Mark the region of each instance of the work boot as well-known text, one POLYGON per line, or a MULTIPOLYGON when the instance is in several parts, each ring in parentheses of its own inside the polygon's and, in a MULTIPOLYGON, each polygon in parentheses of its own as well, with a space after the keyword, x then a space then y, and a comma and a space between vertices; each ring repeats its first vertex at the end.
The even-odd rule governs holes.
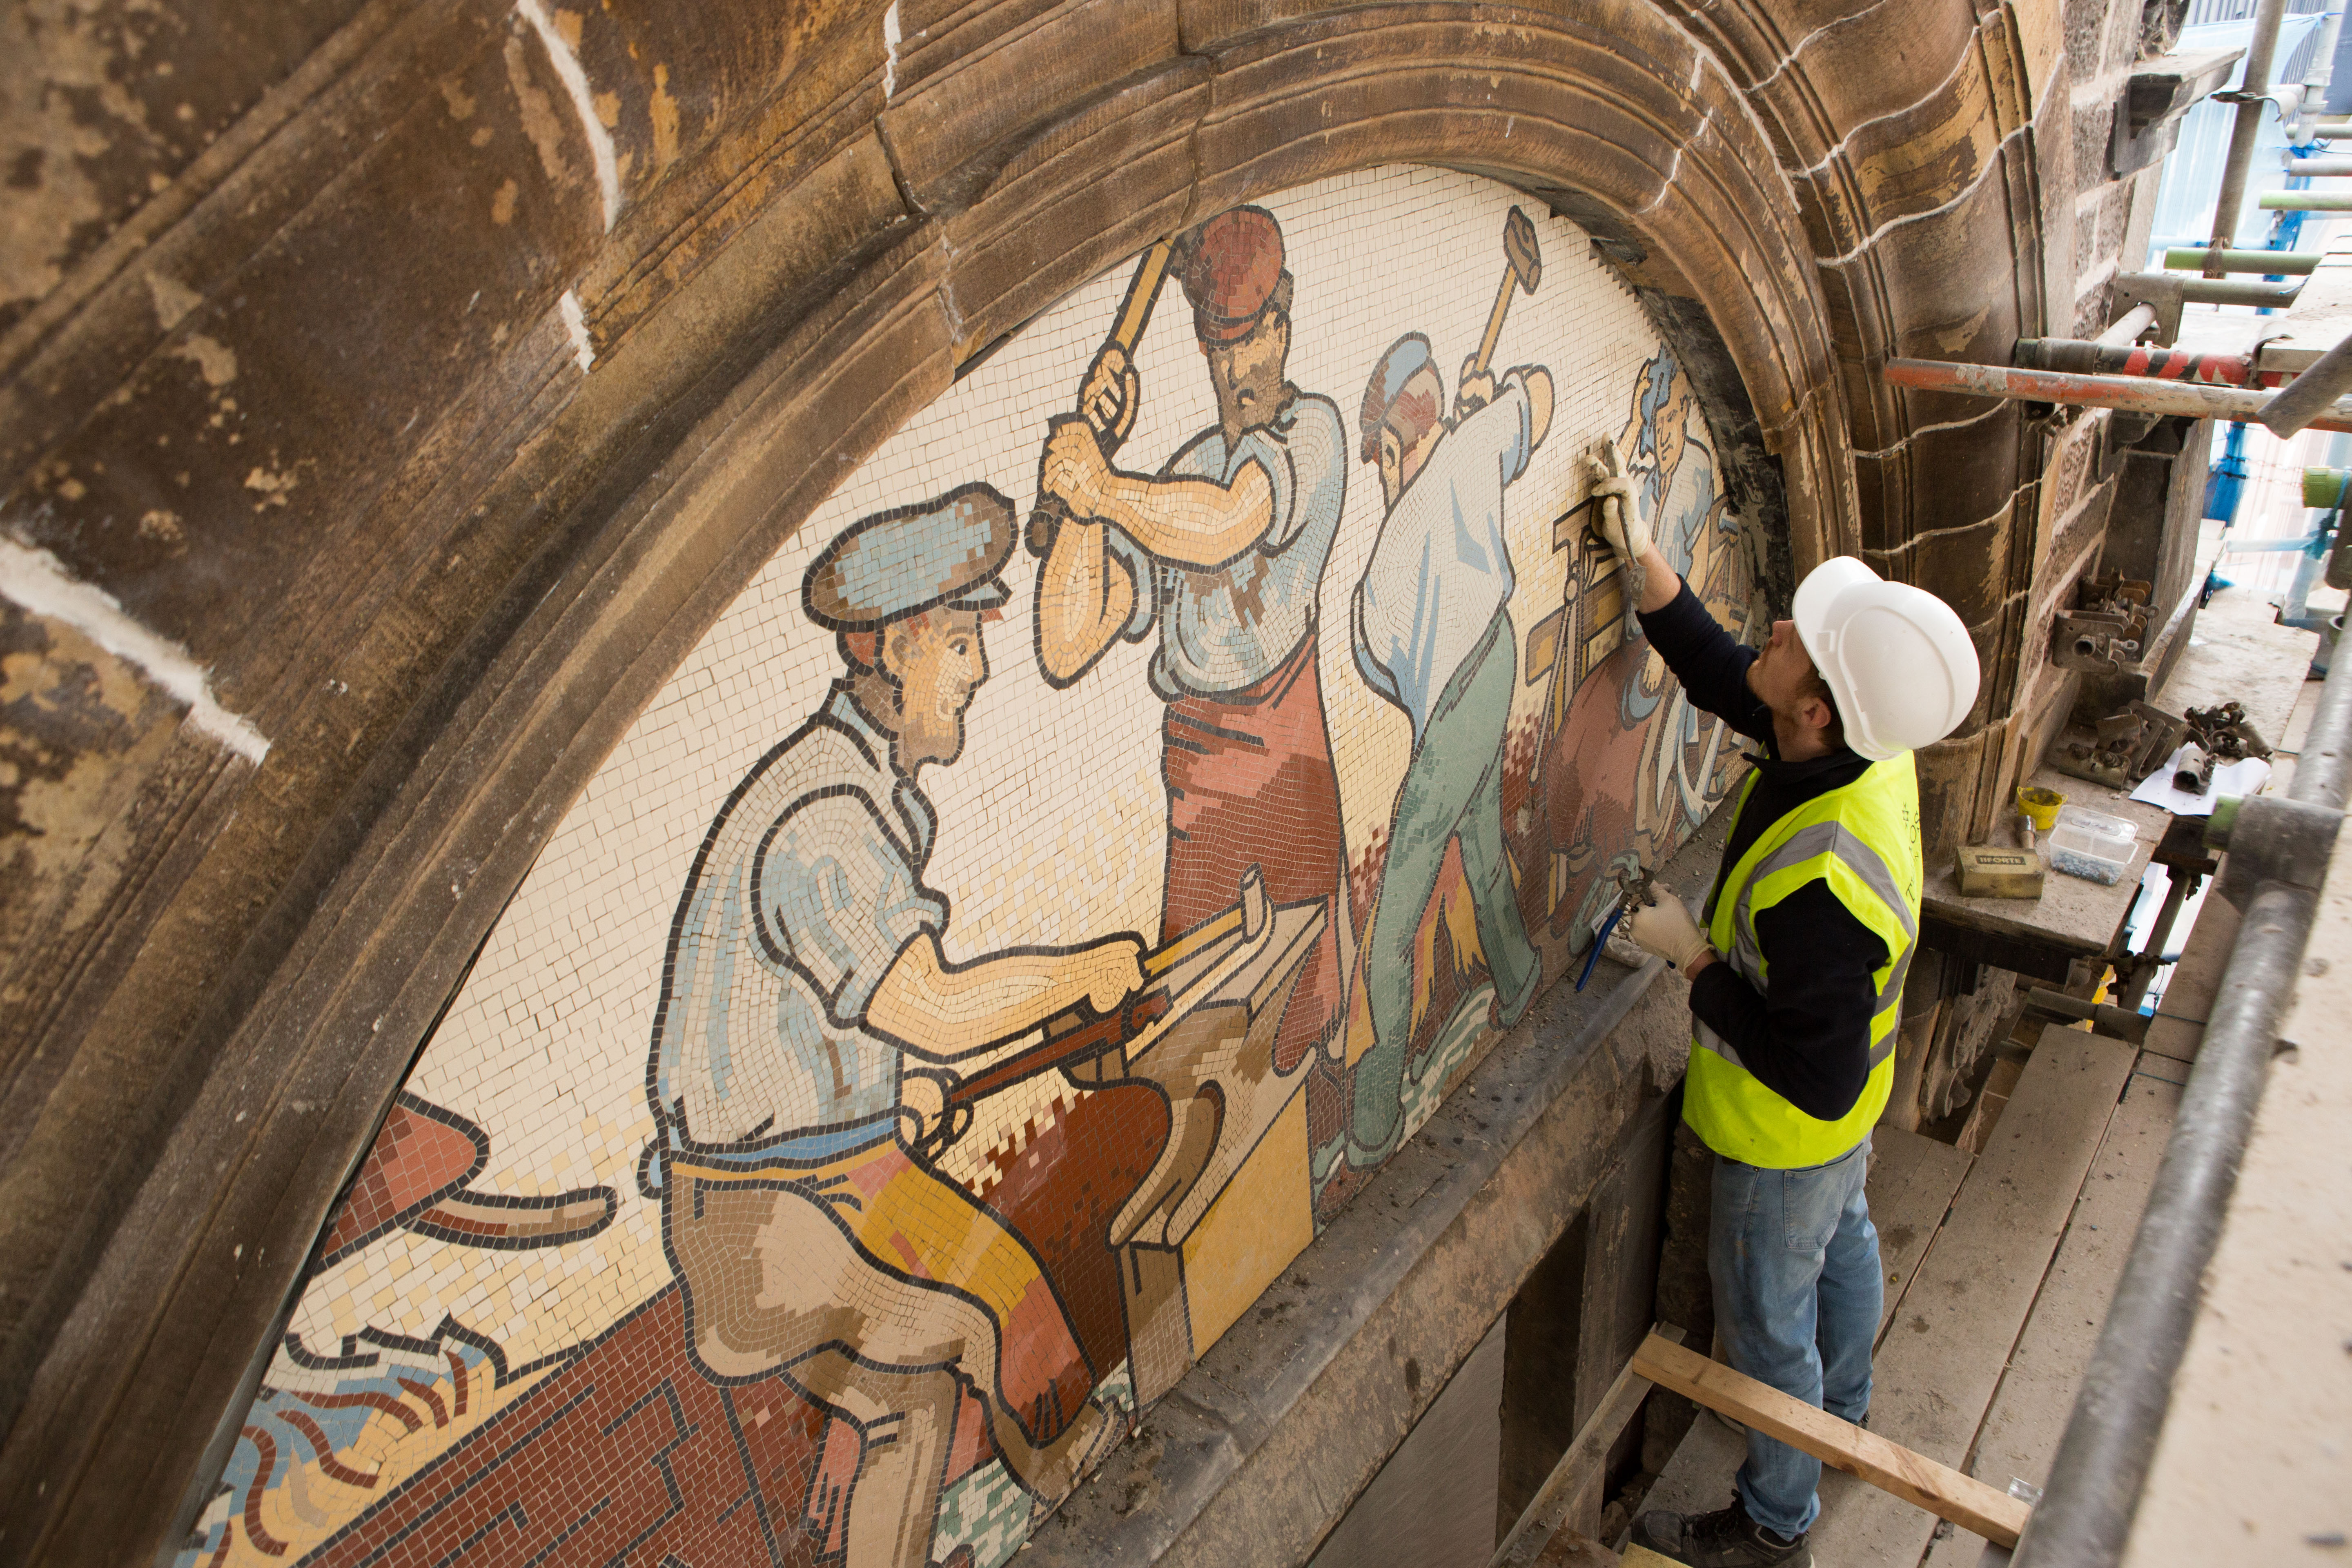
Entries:
POLYGON ((1685 1515, 1660 1510, 1644 1513, 1634 1522, 1631 1541, 1692 1568, 1811 1568, 1813 1559, 1803 1534, 1788 1540, 1751 1521, 1736 1495, 1729 1508, 1706 1514, 1685 1515))

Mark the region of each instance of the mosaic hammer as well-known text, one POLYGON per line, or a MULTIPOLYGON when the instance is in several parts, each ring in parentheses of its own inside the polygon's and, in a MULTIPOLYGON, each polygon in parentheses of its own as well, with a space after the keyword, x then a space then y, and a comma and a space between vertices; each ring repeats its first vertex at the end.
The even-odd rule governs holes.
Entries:
MULTIPOLYGON (((1173 238, 1162 238, 1148 249, 1137 268, 1104 347, 1115 348, 1130 357, 1146 327, 1165 279, 1174 248, 1173 238)), ((1025 534, 1027 548, 1040 559, 1049 552, 1059 526, 1068 516, 1066 508, 1057 497, 1044 498, 1030 517, 1025 534)), ((1119 411, 1082 405, 1078 412, 1085 416, 1106 459, 1114 456, 1132 419, 1119 419, 1119 411)), ((1134 411, 1130 405, 1124 412, 1130 416, 1134 411)))
POLYGON ((927 1146, 950 1143, 965 1130, 972 1105, 1013 1083, 1047 1070, 1073 1066, 1119 1048, 1139 1049, 1204 998, 1213 994, 1260 951, 1272 928, 1272 910, 1260 868, 1253 865, 1242 874, 1235 905, 1142 957, 1146 985, 1107 1014, 1090 1020, 1082 1019, 1076 1009, 1049 1024, 1045 1040, 957 1083, 947 1095, 948 1111, 927 1146), (1227 949, 1173 996, 1164 982, 1183 963, 1222 948, 1227 949))
POLYGON ((1470 374, 1484 374, 1488 368, 1516 287, 1532 295, 1540 279, 1541 262, 1538 240, 1533 224, 1521 208, 1514 205, 1506 221, 1504 238, 1507 266, 1470 374))

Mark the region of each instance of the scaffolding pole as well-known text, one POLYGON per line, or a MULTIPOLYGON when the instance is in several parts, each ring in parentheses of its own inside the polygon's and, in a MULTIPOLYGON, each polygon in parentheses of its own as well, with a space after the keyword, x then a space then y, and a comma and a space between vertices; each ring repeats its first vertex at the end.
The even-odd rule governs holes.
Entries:
MULTIPOLYGON (((2100 406, 2157 416, 2238 420, 2259 419, 2273 399, 2272 394, 2202 383, 2130 375, 2080 374, 1946 362, 1899 359, 1888 362, 1881 374, 1887 384, 1915 389, 2082 406, 2100 406)), ((2352 431, 2352 398, 2332 403, 2308 427, 2336 431, 2352 431)))

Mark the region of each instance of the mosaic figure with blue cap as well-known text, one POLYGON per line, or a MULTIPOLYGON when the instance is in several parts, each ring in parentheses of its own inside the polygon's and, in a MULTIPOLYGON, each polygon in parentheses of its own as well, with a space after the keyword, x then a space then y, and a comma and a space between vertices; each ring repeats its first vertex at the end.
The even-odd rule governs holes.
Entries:
POLYGON ((1454 418, 1444 416, 1444 389, 1426 337, 1415 331, 1398 339, 1374 368, 1359 411, 1363 460, 1377 463, 1388 511, 1353 598, 1352 640, 1356 664, 1369 686, 1411 718, 1414 750, 1395 801, 1381 884, 1361 961, 1370 1029, 1351 1026, 1346 1055, 1353 1068, 1351 1112, 1343 1148, 1319 1152, 1328 1208, 1352 1183, 1337 1166, 1359 1177, 1388 1158, 1404 1131, 1401 1092, 1412 1034, 1416 937, 1451 844, 1458 844, 1500 1026, 1516 1024, 1541 984, 1540 961, 1523 927, 1504 834, 1502 795, 1505 741, 1517 668, 1517 639, 1507 607, 1516 582, 1504 522, 1505 489, 1520 476, 1551 425, 1554 389, 1548 371, 1529 364, 1493 375, 1475 354, 1458 380, 1454 418))
POLYGON ((823 1465, 847 1498, 847 1562, 922 1568, 963 1391, 982 1400, 997 1452, 1043 1508, 1057 1501, 1124 1427, 1105 1404, 1054 1285, 1028 1244, 923 1155, 955 1083, 1015 1052, 1042 1024, 1084 1004, 1106 1013, 1140 985, 1139 941, 1125 935, 1068 949, 1028 949, 952 964, 940 950, 950 906, 923 881, 937 822, 918 775, 962 753, 965 711, 989 672, 982 629, 1008 596, 1001 574, 1016 538, 1010 501, 986 485, 969 485, 932 500, 866 517, 830 542, 803 578, 804 612, 835 635, 845 668, 817 712, 749 771, 709 826, 672 923, 646 1081, 657 1133, 640 1182, 661 1196, 667 1251, 685 1293, 689 1354, 713 1381, 742 1384, 778 1374, 831 1416, 823 1465))
MULTIPOLYGON (((1545 900, 1551 935, 1570 937, 1572 951, 1581 951, 1619 895, 1619 876, 1636 876, 1667 847, 1670 808, 1703 817, 1705 801, 1666 800, 1642 784, 1674 773, 1665 751, 1698 727, 1686 699, 1642 637, 1624 574, 1608 552, 1588 552, 1570 569, 1546 705, 1538 773, 1552 854, 1545 900), (1662 702, 1668 708, 1638 752, 1615 744, 1615 737, 1658 715, 1662 702)), ((1730 557, 1708 539, 1727 522, 1727 511, 1695 388, 1671 348, 1662 345, 1633 376, 1627 423, 1614 442, 1624 461, 1627 504, 1653 532, 1664 558, 1714 604, 1728 596, 1730 557)), ((1580 541, 1587 531, 1579 526, 1565 538, 1580 541)))

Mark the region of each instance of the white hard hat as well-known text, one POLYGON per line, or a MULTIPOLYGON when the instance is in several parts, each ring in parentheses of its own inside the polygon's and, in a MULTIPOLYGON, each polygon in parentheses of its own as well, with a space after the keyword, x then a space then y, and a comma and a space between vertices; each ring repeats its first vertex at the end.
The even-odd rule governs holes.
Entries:
POLYGON ((1849 747, 1867 760, 1883 761, 1940 741, 1960 724, 1974 703, 1979 686, 1979 664, 1974 645, 1957 614, 1945 602, 1917 586, 1884 581, 1857 557, 1841 556, 1824 562, 1805 578, 1795 593, 1792 617, 1799 637, 1831 689, 1849 747))

